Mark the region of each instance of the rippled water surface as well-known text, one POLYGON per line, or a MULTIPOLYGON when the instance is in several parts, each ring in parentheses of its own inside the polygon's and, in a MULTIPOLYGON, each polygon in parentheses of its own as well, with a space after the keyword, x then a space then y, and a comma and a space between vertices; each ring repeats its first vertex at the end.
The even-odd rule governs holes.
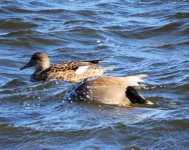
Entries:
POLYGON ((13 149, 17 150, 34 149, 64 149, 68 150, 75 149, 102 149, 149 150, 156 149, 166 150, 170 149, 185 150, 189 148, 189 62, 189 1, 185 0, 156 0, 152 1, 142 0, 30 0, 0 0, 0 7, 0 108, 0 149, 13 149), (52 63, 64 61, 74 61, 96 59, 102 59, 106 60, 101 66, 113 66, 116 68, 106 73, 109 75, 121 76, 139 73, 146 73, 150 76, 146 79, 148 89, 141 91, 147 98, 156 104, 155 107, 151 107, 141 106, 129 109, 89 103, 70 103, 62 99, 67 91, 73 84, 60 81, 53 81, 33 83, 29 81, 32 69, 21 71, 19 70, 28 60, 33 53, 40 51, 47 53, 50 57, 52 63))

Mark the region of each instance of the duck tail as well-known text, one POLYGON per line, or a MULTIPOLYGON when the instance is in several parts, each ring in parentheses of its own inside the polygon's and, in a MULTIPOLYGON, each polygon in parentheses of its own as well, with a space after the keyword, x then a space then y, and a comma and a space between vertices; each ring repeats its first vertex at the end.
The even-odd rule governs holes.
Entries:
POLYGON ((127 86, 126 93, 125 91, 126 96, 131 102, 133 104, 137 103, 142 104, 154 105, 155 104, 150 101, 144 98, 139 92, 140 91, 138 91, 133 87, 129 86, 128 88, 127 86))
POLYGON ((97 64, 102 62, 106 62, 103 60, 91 60, 89 61, 85 61, 83 62, 88 62, 93 64, 97 64))
POLYGON ((138 75, 129 76, 125 76, 125 80, 126 79, 129 84, 130 82, 130 86, 139 86, 143 84, 141 83, 144 83, 143 77, 144 78, 148 76, 147 74, 136 74, 138 75))

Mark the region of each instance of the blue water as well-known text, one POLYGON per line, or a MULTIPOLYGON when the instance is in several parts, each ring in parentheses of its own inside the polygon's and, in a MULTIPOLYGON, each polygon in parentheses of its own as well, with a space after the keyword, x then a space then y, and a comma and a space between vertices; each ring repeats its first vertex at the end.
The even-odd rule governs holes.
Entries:
POLYGON ((99 0, 95 1, 79 0, 29 0, 25 1, 17 0, 0 0, 0 45, 1 45, 0 56, 0 149, 4 150, 47 149, 59 150, 60 149, 70 150, 81 149, 94 150, 92 149, 147 150, 165 150, 169 149, 182 150, 187 150, 189 146, 189 92, 189 8, 189 2, 186 0, 160 1, 162 0, 147 1, 139 0, 99 0), (74 84, 55 80, 44 82, 29 82, 33 69, 21 71, 19 70, 29 59, 32 54, 39 51, 47 53, 50 58, 52 63, 60 62, 99 59, 103 59, 106 61, 101 66, 114 66, 114 69, 107 72, 106 75, 118 76, 122 76, 140 73, 146 73, 150 76, 145 80, 146 82, 147 90, 140 91, 146 98, 155 103, 155 107, 139 106, 134 108, 128 109, 113 106, 85 103, 71 103, 64 100, 64 96, 68 90, 74 84))

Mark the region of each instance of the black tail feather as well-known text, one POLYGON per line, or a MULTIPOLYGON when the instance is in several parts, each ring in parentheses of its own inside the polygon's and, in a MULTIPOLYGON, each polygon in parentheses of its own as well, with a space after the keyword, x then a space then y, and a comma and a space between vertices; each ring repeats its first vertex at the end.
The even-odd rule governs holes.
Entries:
POLYGON ((127 86, 127 89, 125 93, 127 98, 131 101, 131 103, 135 104, 136 103, 140 103, 144 104, 148 102, 147 101, 134 87, 129 86, 128 88, 127 86))
POLYGON ((89 61, 85 61, 83 62, 88 62, 93 64, 97 64, 101 62, 103 62, 103 60, 91 60, 89 61))

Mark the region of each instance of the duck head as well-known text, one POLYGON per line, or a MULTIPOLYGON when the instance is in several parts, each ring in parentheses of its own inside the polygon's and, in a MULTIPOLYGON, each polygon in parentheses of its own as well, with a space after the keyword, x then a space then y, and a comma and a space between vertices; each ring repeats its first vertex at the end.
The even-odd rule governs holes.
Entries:
POLYGON ((31 67, 35 67, 36 69, 36 71, 41 71, 46 69, 49 68, 50 64, 49 58, 47 54, 40 52, 36 52, 38 53, 34 53, 31 57, 30 60, 27 64, 20 68, 20 70, 21 70, 31 67))

